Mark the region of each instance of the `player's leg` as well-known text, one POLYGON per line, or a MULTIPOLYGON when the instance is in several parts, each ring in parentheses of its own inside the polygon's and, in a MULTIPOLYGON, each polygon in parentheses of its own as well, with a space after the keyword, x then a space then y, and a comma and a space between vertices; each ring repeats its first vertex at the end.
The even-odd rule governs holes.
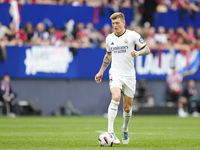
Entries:
POLYGON ((111 88, 112 99, 110 104, 108 108, 108 132, 112 133, 115 139, 114 144, 120 144, 120 143, 119 139, 115 136, 114 131, 114 121, 117 115, 118 111, 118 106, 120 102, 121 94, 121 89, 118 87, 115 87, 111 88))
POLYGON ((132 106, 133 98, 126 96, 128 95, 123 94, 123 109, 124 123, 123 125, 125 126, 123 127, 125 132, 129 131, 128 130, 128 125, 132 115, 132 106))
POLYGON ((123 95, 123 116, 124 122, 122 126, 122 133, 123 131, 122 140, 123 144, 126 145, 130 142, 129 141, 128 126, 132 115, 132 106, 133 98, 128 96, 124 94, 123 95))
POLYGON ((122 88, 123 96, 123 114, 124 124, 122 126, 122 142, 125 146, 126 145, 129 143, 129 138, 128 127, 132 114, 132 104, 135 92, 136 86, 136 81, 133 77, 133 79, 126 79, 122 81, 124 81, 123 90, 122 88))

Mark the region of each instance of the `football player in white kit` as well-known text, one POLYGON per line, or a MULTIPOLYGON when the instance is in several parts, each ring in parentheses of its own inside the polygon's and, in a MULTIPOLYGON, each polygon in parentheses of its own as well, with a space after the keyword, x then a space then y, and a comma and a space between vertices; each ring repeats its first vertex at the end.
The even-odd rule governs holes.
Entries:
POLYGON ((101 82, 104 72, 112 60, 111 67, 109 72, 110 84, 110 90, 112 95, 112 99, 110 104, 108 108, 108 132, 112 133, 115 139, 113 144, 120 144, 119 139, 115 136, 113 127, 114 121, 117 115, 119 102, 120 104, 121 93, 123 93, 123 114, 124 122, 122 126, 122 141, 124 145, 127 145, 129 142, 128 125, 132 115, 132 110, 131 108, 136 87, 136 75, 134 65, 134 58, 138 56, 148 55, 150 52, 150 50, 144 41, 139 34, 133 31, 127 30, 125 28, 125 18, 123 13, 118 12, 111 15, 110 17, 114 31, 114 33, 108 35, 106 39, 106 48, 107 52, 104 57, 102 66, 97 74, 96 73, 95 80, 98 84, 101 82), (136 51, 136 45, 140 47, 140 51, 136 51))

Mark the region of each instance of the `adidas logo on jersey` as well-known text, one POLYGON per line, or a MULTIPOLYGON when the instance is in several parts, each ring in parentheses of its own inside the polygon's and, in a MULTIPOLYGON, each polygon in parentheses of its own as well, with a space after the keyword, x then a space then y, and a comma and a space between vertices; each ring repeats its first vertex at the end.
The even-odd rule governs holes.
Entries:
POLYGON ((111 44, 112 45, 114 45, 113 41, 111 44))

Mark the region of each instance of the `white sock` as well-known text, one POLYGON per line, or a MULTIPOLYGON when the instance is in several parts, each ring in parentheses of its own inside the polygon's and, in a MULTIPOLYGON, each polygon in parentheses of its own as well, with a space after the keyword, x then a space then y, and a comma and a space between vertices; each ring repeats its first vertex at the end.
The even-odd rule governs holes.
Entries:
POLYGON ((128 113, 124 111, 123 112, 123 116, 124 120, 123 129, 124 132, 128 132, 128 125, 132 115, 132 107, 129 113, 128 113))
POLYGON ((108 108, 108 132, 112 133, 113 131, 114 133, 113 125, 114 127, 114 121, 117 115, 119 102, 117 102, 113 100, 111 100, 111 102, 108 108))

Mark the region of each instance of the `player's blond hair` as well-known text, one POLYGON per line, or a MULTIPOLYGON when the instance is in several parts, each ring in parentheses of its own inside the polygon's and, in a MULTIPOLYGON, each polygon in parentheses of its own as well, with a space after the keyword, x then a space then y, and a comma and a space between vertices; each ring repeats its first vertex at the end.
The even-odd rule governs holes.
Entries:
POLYGON ((123 13, 119 12, 115 12, 117 13, 113 13, 110 17, 111 20, 115 20, 115 19, 119 18, 123 21, 125 21, 125 17, 123 13))

